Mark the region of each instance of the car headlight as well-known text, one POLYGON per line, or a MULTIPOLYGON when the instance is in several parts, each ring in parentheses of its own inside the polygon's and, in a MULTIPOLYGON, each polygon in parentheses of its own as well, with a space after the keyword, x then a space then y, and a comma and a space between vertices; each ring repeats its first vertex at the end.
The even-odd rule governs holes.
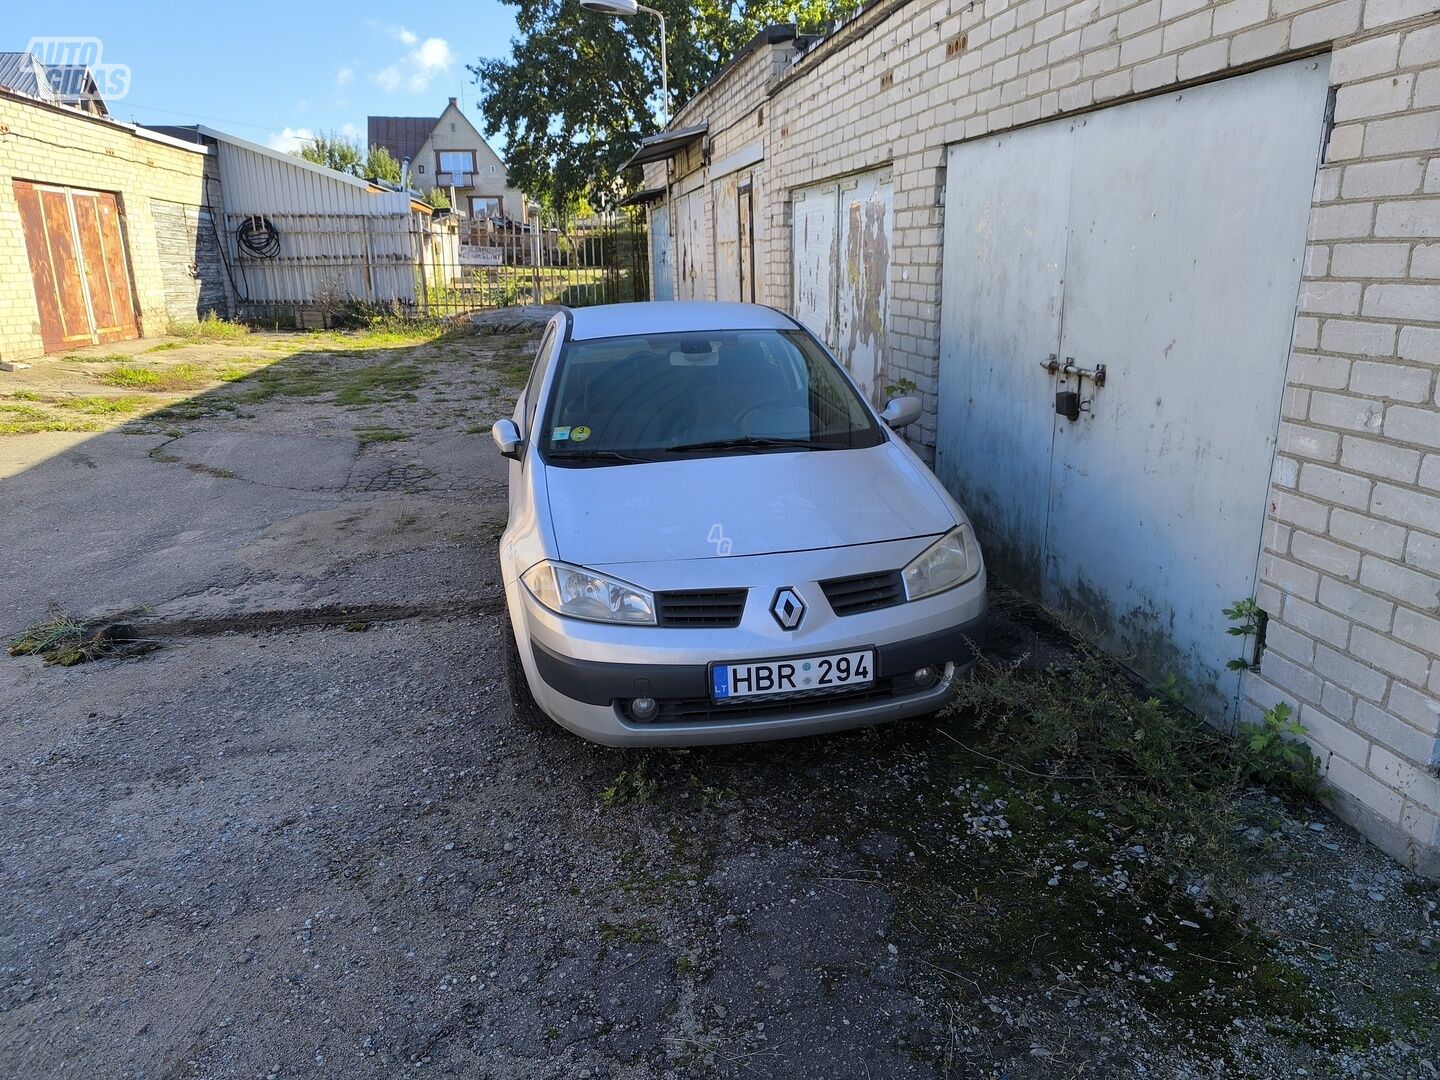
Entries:
POLYGON ((580 567, 547 560, 536 564, 522 575, 522 581, 540 603, 557 614, 591 621, 649 625, 656 625, 653 595, 626 582, 580 567))
POLYGON ((970 580, 979 573, 982 563, 980 551, 968 525, 961 524, 934 543, 913 560, 903 569, 902 574, 907 600, 915 600, 947 590, 970 580))

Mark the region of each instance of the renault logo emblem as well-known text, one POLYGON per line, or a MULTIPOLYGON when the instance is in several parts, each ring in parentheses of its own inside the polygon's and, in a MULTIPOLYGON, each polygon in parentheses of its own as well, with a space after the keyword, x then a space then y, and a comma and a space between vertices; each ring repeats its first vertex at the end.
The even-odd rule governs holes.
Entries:
POLYGON ((770 612, 782 630, 793 631, 799 628, 805 615, 806 607, 802 599, 793 588, 787 586, 777 590, 770 606, 770 612))

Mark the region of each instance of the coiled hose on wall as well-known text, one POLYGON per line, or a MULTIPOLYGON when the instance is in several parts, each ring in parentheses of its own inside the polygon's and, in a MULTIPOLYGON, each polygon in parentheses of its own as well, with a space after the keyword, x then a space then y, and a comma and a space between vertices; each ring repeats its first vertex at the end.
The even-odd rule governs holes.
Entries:
POLYGON ((272 259, 278 257, 280 250, 280 240, 278 231, 267 218, 258 215, 247 217, 239 226, 236 233, 236 240, 239 247, 245 254, 258 259, 272 259))

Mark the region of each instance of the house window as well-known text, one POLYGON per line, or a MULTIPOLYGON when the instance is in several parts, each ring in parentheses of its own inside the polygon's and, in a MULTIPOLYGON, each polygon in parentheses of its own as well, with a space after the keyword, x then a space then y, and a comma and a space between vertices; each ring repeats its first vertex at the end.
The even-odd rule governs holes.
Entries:
POLYGON ((475 220, 498 219, 503 216, 503 200, 499 197, 482 196, 470 198, 470 217, 475 220))
POLYGON ((473 151, 452 150, 439 150, 437 154, 437 172, 458 174, 475 172, 475 160, 473 151))

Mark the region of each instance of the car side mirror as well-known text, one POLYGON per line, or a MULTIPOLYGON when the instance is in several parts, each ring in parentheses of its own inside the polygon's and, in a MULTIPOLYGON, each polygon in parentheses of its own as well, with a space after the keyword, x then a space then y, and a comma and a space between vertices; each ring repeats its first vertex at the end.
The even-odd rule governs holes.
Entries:
POLYGON ((493 441, 503 457, 519 460, 523 442, 517 426, 512 419, 502 419, 493 423, 491 431, 493 441))
POLYGON ((888 400, 881 417, 890 428, 899 429, 913 422, 920 417, 922 410, 922 403, 919 397, 912 396, 900 396, 888 400))

